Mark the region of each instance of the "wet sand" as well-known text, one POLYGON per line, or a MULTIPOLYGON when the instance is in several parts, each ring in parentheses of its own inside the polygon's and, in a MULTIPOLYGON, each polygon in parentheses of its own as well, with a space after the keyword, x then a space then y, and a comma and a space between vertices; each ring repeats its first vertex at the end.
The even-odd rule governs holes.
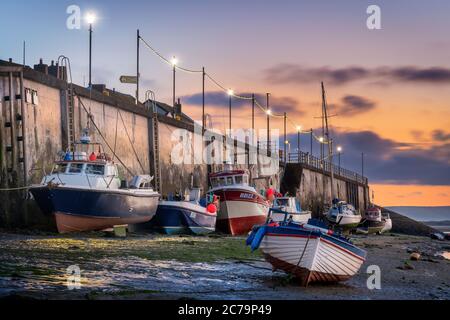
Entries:
POLYGON ((421 237, 392 234, 377 236, 353 236, 354 243, 368 251, 368 258, 358 274, 346 282, 329 285, 312 285, 306 288, 298 286, 291 277, 282 272, 272 272, 271 266, 264 261, 259 252, 251 253, 244 243, 245 239, 218 235, 199 237, 188 236, 176 237, 157 235, 132 235, 124 239, 113 238, 101 233, 82 235, 48 235, 0 233, 0 298, 15 297, 38 299, 179 299, 183 298, 198 299, 450 299, 450 261, 443 258, 439 253, 450 250, 450 242, 421 237), (366 272, 369 265, 378 265, 381 271, 381 289, 368 290, 366 283, 369 276, 366 272), (74 265, 81 269, 81 289, 69 289, 67 268, 74 265), (410 261, 410 255, 414 250, 421 253, 420 261, 410 261))

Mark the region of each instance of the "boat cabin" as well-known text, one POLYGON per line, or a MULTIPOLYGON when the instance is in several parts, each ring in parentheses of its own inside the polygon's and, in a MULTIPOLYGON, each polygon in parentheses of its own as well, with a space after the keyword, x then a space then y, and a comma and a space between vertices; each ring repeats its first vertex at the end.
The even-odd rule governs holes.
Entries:
POLYGON ((213 188, 227 186, 237 185, 248 186, 249 184, 249 177, 248 173, 244 170, 234 170, 230 171, 226 171, 210 174, 210 183, 213 188))
POLYGON ((295 197, 276 197, 273 202, 273 206, 274 208, 278 208, 284 211, 292 213, 296 212, 300 212, 302 211, 300 203, 295 197))
POLYGON ((93 188, 119 188, 121 183, 118 174, 117 166, 112 161, 100 160, 90 161, 86 159, 80 160, 65 160, 57 161, 51 173, 43 178, 42 185, 51 182, 55 184, 60 184, 68 186, 81 186, 93 188))
POLYGON ((370 207, 372 208, 368 208, 365 213, 365 217, 367 220, 374 221, 381 221, 381 211, 379 208, 375 207, 370 207))

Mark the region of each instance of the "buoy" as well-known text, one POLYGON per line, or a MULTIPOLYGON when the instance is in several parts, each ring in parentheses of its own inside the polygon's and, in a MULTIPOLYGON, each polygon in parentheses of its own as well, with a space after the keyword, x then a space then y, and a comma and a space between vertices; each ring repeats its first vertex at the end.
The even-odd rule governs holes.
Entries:
POLYGON ((89 160, 92 161, 93 161, 97 160, 97 156, 93 151, 89 157, 89 160))
POLYGON ((271 188, 270 188, 266 190, 266 199, 270 201, 273 201, 274 199, 274 190, 271 188))
POLYGON ((217 209, 215 205, 212 203, 211 203, 207 205, 207 209, 206 207, 208 213, 212 213, 212 214, 216 213, 217 209))
POLYGON ((64 157, 65 162, 66 161, 70 161, 72 160, 72 156, 71 152, 68 151, 68 153, 67 151, 64 157))

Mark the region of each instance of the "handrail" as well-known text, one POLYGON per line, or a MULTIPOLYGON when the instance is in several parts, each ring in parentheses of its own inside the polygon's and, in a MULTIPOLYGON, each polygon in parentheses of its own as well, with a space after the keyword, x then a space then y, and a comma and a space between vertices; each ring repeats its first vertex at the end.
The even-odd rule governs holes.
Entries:
POLYGON ((326 172, 331 173, 331 166, 333 170, 334 175, 349 179, 360 183, 367 184, 368 182, 368 178, 361 175, 345 168, 340 167, 334 164, 332 166, 330 160, 321 160, 321 159, 304 152, 300 151, 301 152, 289 153, 286 161, 289 163, 298 163, 326 172))

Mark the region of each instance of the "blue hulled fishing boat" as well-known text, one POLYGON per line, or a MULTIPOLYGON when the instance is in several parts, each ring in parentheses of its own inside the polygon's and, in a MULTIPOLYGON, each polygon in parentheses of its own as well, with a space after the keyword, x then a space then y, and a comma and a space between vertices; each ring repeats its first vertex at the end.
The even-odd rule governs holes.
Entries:
POLYGON ((60 233, 107 229, 116 225, 133 224, 147 222, 155 215, 159 198, 159 194, 153 190, 151 185, 152 177, 145 175, 134 176, 130 183, 119 178, 117 166, 108 155, 103 152, 100 144, 85 142, 74 145, 87 151, 78 151, 68 152, 56 161, 51 173, 43 177, 42 182, 31 187, 30 192, 40 208, 44 213, 54 215, 57 228, 60 233))
POLYGON ((151 226, 167 234, 203 234, 213 232, 216 226, 217 210, 218 203, 213 196, 201 196, 201 189, 195 187, 186 198, 179 196, 171 197, 167 200, 160 201, 158 205, 157 211, 155 216, 151 222, 151 226))

